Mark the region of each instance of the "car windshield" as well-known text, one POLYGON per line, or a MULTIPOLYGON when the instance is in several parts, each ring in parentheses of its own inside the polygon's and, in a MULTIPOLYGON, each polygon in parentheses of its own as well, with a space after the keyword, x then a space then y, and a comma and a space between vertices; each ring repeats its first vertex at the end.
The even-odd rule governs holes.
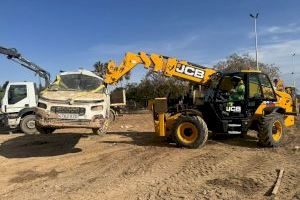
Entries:
POLYGON ((62 90, 81 91, 91 91, 96 89, 100 87, 103 83, 104 82, 100 79, 96 77, 86 75, 82 74, 68 74, 66 75, 61 75, 50 85, 49 90, 56 90, 54 91, 62 90))

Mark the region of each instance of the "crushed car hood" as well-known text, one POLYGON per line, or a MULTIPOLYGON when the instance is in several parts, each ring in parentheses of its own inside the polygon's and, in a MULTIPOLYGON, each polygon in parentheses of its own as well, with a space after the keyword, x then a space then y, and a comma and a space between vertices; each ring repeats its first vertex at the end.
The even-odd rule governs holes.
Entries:
POLYGON ((91 92, 87 92, 69 91, 45 91, 41 93, 41 98, 48 99, 48 100, 65 101, 69 100, 80 101, 91 101, 100 100, 105 98, 105 94, 101 93, 91 92))

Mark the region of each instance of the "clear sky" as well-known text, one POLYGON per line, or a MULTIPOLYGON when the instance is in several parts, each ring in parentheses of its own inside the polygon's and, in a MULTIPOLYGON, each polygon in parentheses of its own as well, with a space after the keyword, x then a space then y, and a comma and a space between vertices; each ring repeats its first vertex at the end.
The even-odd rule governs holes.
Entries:
MULTIPOLYGON (((259 48, 259 60, 269 64, 273 63, 279 66, 285 80, 290 84, 292 80, 291 71, 295 68, 297 73, 300 73, 300 0, 294 0, 285 1, 279 0, 208 0, 204 1, 196 0, 109 0, 105 1, 95 0, 0 0, 0 46, 15 47, 26 57, 49 71, 53 77, 61 70, 75 70, 81 67, 91 69, 94 62, 100 60, 104 63, 110 59, 120 60, 127 51, 137 52, 142 51, 153 52, 176 57, 208 66, 212 66, 232 53, 249 53, 254 56, 253 20, 249 17, 250 13, 260 12, 258 20, 259 48), (292 63, 292 52, 296 53, 294 67, 292 63)), ((0 84, 7 80, 20 80, 34 81, 38 80, 33 73, 0 56, 0 84)), ((138 81, 145 73, 141 68, 132 73, 132 81, 138 81)), ((298 81, 296 85, 300 86, 300 74, 297 74, 298 81)))

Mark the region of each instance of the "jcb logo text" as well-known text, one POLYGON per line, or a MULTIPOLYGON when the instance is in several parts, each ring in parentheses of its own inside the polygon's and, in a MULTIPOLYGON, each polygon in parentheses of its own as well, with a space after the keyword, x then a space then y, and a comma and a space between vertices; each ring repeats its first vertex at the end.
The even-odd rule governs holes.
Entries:
POLYGON ((176 71, 177 72, 185 74, 189 76, 191 76, 201 79, 205 78, 204 77, 205 72, 203 70, 199 69, 189 66, 181 65, 182 66, 177 66, 176 71))
POLYGON ((232 112, 239 113, 241 112, 241 107, 239 106, 229 106, 227 107, 226 108, 227 113, 228 112, 232 112))

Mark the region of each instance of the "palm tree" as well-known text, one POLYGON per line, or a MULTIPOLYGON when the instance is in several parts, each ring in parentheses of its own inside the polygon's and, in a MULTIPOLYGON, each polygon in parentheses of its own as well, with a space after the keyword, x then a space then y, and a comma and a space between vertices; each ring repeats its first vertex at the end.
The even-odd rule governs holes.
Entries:
POLYGON ((107 63, 102 63, 101 61, 97 61, 93 66, 95 70, 96 74, 101 75, 99 76, 104 76, 106 72, 107 67, 107 63))
MULTIPOLYGON (((95 70, 95 73, 100 76, 103 77, 105 76, 108 64, 109 63, 102 63, 101 61, 97 61, 93 66, 95 70)), ((127 74, 126 73, 122 78, 121 76, 120 82, 123 81, 123 77, 128 81, 130 79, 130 75, 131 75, 129 71, 127 74)))

